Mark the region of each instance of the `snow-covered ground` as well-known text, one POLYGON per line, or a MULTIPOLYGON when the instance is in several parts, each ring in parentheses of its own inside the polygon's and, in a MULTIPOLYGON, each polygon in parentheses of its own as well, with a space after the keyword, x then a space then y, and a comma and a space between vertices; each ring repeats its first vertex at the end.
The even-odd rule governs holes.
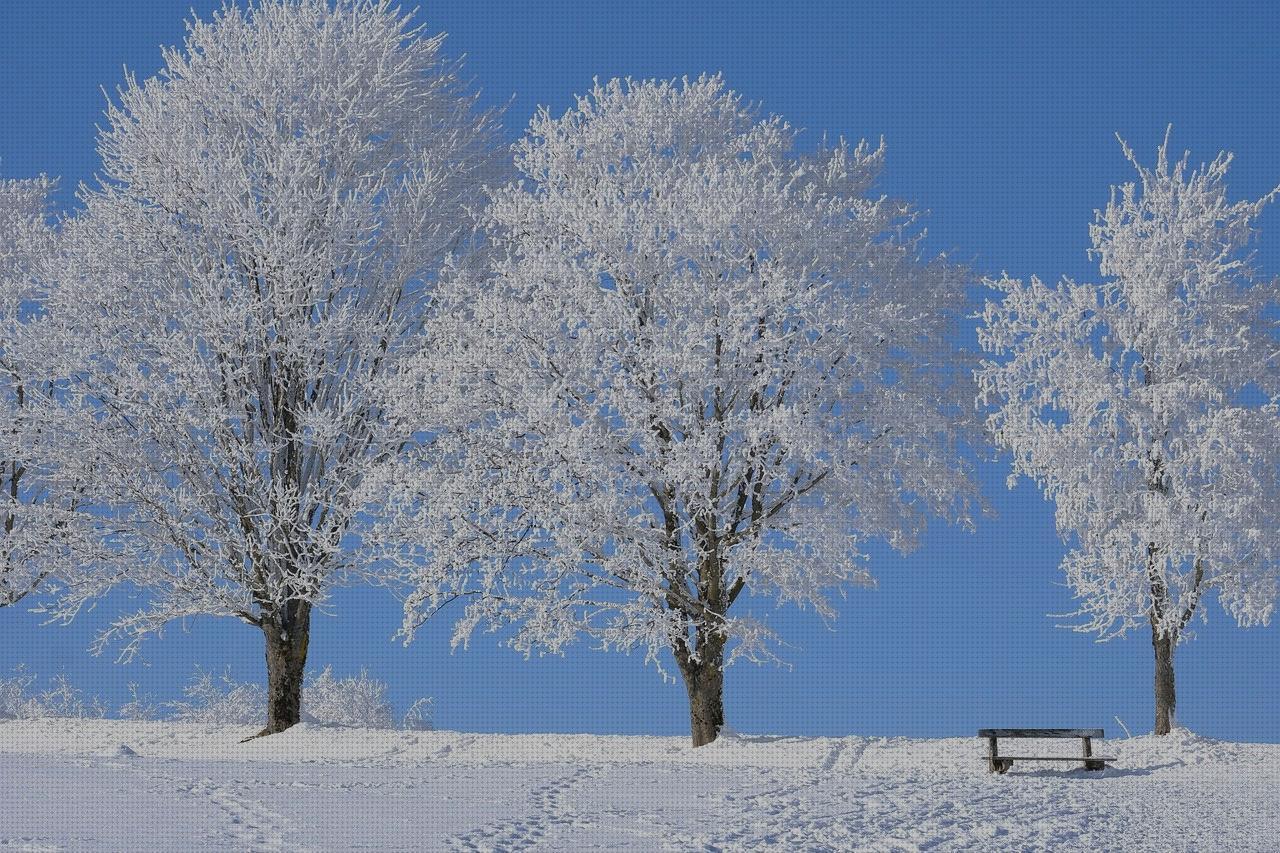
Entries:
MULTIPOLYGON (((1103 753, 1119 757, 1115 768, 1095 774, 1057 765, 1017 765, 1006 777, 987 774, 979 739, 781 738, 732 736, 697 751, 678 738, 375 731, 303 725, 275 737, 239 743, 252 729, 106 720, 20 720, 0 723, 0 850, 218 850, 1046 850, 1273 851, 1280 848, 1280 746, 1218 742, 1186 733, 1105 742, 1103 753)), ((1059 740, 1025 747, 1071 752, 1079 742, 1059 740)))

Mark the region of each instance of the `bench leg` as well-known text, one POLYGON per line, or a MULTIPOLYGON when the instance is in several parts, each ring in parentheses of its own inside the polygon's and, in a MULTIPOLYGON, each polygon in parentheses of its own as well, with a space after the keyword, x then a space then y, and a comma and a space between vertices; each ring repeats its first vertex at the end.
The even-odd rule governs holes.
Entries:
POLYGON ((1092 756, 1092 745, 1090 737, 1083 737, 1083 744, 1084 767, 1086 771, 1100 771, 1106 769, 1105 762, 1090 760, 1092 756))
POLYGON ((997 738, 993 737, 988 737, 989 757, 989 772, 1001 774, 1006 773, 1013 763, 1010 759, 1001 759, 998 754, 998 747, 997 738))

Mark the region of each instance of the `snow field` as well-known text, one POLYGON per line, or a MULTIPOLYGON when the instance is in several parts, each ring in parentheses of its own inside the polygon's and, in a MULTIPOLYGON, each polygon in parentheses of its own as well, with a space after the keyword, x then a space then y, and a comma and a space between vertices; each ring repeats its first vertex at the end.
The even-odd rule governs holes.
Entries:
MULTIPOLYGON (((281 735, 240 743, 250 727, 102 720, 23 720, 0 723, 0 850, 134 851, 212 849, 259 851, 393 850, 490 851, 525 850, 863 850, 867 851, 1028 850, 1272 851, 1280 834, 1280 745, 1217 742, 1182 731, 1163 739, 1148 737, 1103 742, 1118 764, 1104 773, 1021 764, 1004 777, 987 774, 979 739, 728 737, 695 751, 684 738, 382 731, 301 725, 281 735)), ((1068 754, 1061 741, 1026 745, 1068 754)))

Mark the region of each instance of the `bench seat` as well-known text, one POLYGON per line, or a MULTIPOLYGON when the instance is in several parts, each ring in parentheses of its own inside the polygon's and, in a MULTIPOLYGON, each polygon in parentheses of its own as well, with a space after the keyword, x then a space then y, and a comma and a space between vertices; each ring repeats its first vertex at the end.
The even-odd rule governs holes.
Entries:
MULTIPOLYGON (((1055 761, 1078 762, 1115 762, 1117 759, 1113 757, 1099 756, 1090 756, 1086 757, 1082 756, 1069 757, 1061 756, 1026 756, 1004 755, 997 755, 998 759, 1014 761, 1055 761)), ((982 761, 988 761, 989 757, 983 756, 982 761)))
POLYGON ((992 738, 1093 738, 1101 739, 1105 737, 1103 729, 980 729, 977 737, 992 738))

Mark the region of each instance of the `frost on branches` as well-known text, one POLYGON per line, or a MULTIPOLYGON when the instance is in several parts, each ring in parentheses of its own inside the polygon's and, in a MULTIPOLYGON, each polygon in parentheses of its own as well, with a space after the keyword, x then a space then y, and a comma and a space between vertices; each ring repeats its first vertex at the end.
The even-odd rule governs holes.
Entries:
POLYGON ((1225 154, 1198 170, 1189 170, 1187 158, 1170 164, 1165 139, 1154 170, 1140 165, 1126 145, 1140 182, 1119 187, 1090 230, 1104 284, 994 282, 1004 300, 987 304, 980 344, 999 359, 982 363, 978 376, 983 397, 997 406, 988 423, 997 441, 1012 453, 1015 474, 1032 478, 1056 504, 1057 526, 1070 545, 1062 567, 1081 604, 1079 629, 1111 636, 1149 624, 1155 649, 1156 733, 1168 733, 1174 721, 1173 650, 1210 593, 1243 626, 1267 621, 1277 593, 1277 504, 1280 500, 1276 461, 1280 432, 1276 404, 1248 405, 1248 390, 1270 385, 1263 372, 1273 349, 1261 327, 1259 308, 1270 289, 1253 285, 1248 252, 1253 220, 1275 193, 1254 202, 1227 202, 1224 179, 1231 158, 1225 154))
POLYGON ((236 617, 262 629, 267 649, 269 733, 297 723, 311 612, 334 582, 363 571, 349 545, 366 517, 355 495, 364 471, 413 438, 405 424, 387 416, 376 379, 420 349, 435 273, 446 257, 467 247, 471 231, 465 211, 493 166, 494 116, 478 113, 453 64, 440 56, 441 37, 425 38, 385 1, 267 0, 244 11, 230 4, 210 22, 192 21, 183 49, 166 50, 164 72, 143 84, 130 79, 111 108, 99 144, 104 172, 99 187, 82 192, 85 210, 64 228, 59 295, 49 309, 59 339, 49 349, 67 357, 68 403, 78 430, 72 453, 94 450, 103 480, 113 488, 112 516, 121 531, 118 566, 57 605, 66 616, 107 586, 124 581, 149 592, 149 607, 117 621, 110 631, 131 651, 140 638, 172 620, 207 614, 236 617))
POLYGON ((55 387, 38 357, 44 333, 39 314, 47 290, 40 271, 57 239, 48 222, 48 197, 54 182, 44 178, 25 180, 0 180, 0 403, 5 427, 0 432, 0 607, 18 602, 59 573, 73 562, 90 563, 97 548, 94 522, 86 510, 89 482, 82 457, 58 460, 62 445, 55 418, 50 417, 55 387))
POLYGON ((962 273, 941 260, 919 263, 914 214, 904 204, 868 193, 882 163, 882 149, 841 144, 797 155, 794 130, 776 118, 761 120, 715 77, 691 82, 618 82, 598 86, 562 118, 537 114, 515 155, 523 180, 494 194, 487 215, 497 260, 491 276, 458 276, 449 325, 437 327, 436 347, 405 382, 402 398, 437 432, 433 457, 400 501, 420 503, 419 525, 378 531, 415 571, 417 592, 407 602, 407 631, 455 597, 469 602, 454 639, 464 641, 478 625, 514 625, 517 649, 555 651, 582 634, 610 649, 642 649, 658 665, 669 650, 688 689, 694 744, 711 742, 723 722, 723 668, 736 658, 771 659, 774 636, 745 606, 752 595, 835 614, 829 596, 871 581, 860 542, 882 536, 903 550, 913 546, 930 514, 968 522, 976 494, 956 451, 973 409, 970 366, 945 345, 964 299, 962 273))

